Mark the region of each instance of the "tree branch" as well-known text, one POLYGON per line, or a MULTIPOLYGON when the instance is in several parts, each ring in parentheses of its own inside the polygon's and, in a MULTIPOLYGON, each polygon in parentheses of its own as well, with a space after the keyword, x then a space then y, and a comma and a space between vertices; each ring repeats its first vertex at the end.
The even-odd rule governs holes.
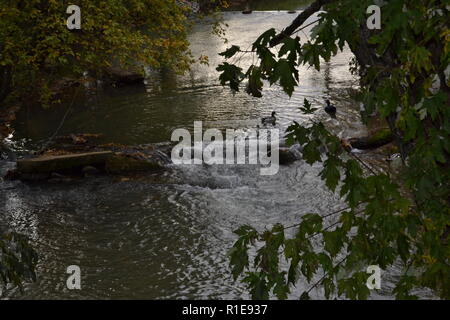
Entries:
POLYGON ((322 6, 337 0, 317 0, 311 4, 308 8, 303 11, 295 18, 293 22, 280 33, 273 38, 270 42, 270 47, 273 47, 281 43, 284 38, 288 37, 294 33, 298 27, 300 27, 311 15, 320 10, 322 6))

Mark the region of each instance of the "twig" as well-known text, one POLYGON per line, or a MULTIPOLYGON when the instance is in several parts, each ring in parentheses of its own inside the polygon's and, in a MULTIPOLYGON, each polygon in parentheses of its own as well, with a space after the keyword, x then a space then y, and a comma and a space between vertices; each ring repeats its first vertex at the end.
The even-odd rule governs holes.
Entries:
POLYGON ((374 175, 380 174, 376 172, 368 165, 357 156, 353 153, 349 152, 348 153, 358 161, 367 169, 374 175))
POLYGON ((300 31, 301 31, 311 25, 316 23, 320 21, 322 19, 318 19, 306 25, 301 27, 293 32, 293 34, 298 33, 300 31))
POLYGON ((296 29, 300 27, 311 15, 320 10, 322 6, 334 1, 336 0, 317 0, 311 4, 308 8, 303 11, 296 17, 292 23, 277 35, 270 41, 270 47, 274 47, 282 42, 284 38, 288 37, 294 33, 296 29))
POLYGON ((69 113, 72 109, 75 99, 79 92, 80 88, 81 87, 78 87, 72 99, 71 103, 66 111, 59 124, 59 125, 55 131, 50 137, 44 144, 40 150, 38 151, 38 155, 39 154, 44 151, 47 146, 51 143, 62 127, 69 113))
MULTIPOLYGON (((327 218, 328 217, 344 211, 352 208, 347 207, 346 208, 340 209, 336 211, 330 213, 320 217, 325 218, 327 218)), ((284 228, 284 230, 297 227, 300 226, 301 223, 297 223, 299 224, 292 225, 284 228)))
MULTIPOLYGON (((312 290, 313 289, 323 281, 327 275, 326 272, 314 285, 309 288, 309 289, 305 292, 309 294, 312 290)), ((334 268, 335 268, 342 264, 349 256, 347 256, 345 257, 334 266, 334 268)))

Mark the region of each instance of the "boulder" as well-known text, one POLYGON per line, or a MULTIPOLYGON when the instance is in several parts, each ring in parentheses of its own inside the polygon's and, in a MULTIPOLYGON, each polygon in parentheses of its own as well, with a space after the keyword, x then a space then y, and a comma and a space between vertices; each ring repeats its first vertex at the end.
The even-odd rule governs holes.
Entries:
POLYGON ((369 136, 365 137, 353 138, 347 140, 353 148, 360 149, 360 150, 373 149, 383 146, 390 143, 394 141, 394 137, 392 133, 389 129, 380 129, 373 134, 369 136))
POLYGON ((297 156, 292 152, 290 148, 280 147, 279 150, 279 164, 281 165, 285 165, 289 164, 298 160, 297 156))
POLYGON ((86 166, 82 168, 82 171, 85 176, 100 174, 100 170, 93 166, 86 166))
POLYGON ((129 70, 122 69, 118 67, 111 67, 105 70, 105 71, 107 75, 108 76, 106 77, 114 83, 120 85, 143 83, 144 79, 145 79, 143 75, 137 72, 136 72, 129 70))

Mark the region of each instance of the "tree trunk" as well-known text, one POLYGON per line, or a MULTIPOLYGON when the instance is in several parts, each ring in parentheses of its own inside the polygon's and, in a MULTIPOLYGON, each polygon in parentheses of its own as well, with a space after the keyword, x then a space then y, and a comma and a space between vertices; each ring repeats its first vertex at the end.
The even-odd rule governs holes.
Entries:
MULTIPOLYGON (((0 107, 1 109, 1 105, 6 98, 9 94, 11 90, 12 72, 11 67, 9 66, 0 66, 0 107)), ((1 42, 0 44, 0 56, 2 56, 3 49, 3 45, 1 42)))
POLYGON ((7 66, 8 67, 0 67, 0 105, 2 104, 11 91, 11 86, 12 76, 11 67, 7 66))

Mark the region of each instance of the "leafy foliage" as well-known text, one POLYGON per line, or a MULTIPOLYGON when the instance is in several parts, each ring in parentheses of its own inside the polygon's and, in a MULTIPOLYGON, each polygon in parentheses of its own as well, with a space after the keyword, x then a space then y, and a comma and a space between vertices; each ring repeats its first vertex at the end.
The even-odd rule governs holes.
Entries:
POLYGON ((7 98, 2 92, 8 90, 8 98, 38 97, 42 104, 49 104, 56 101, 51 88, 61 77, 70 77, 78 79, 87 71, 94 77, 100 77, 106 68, 113 63, 136 71, 143 72, 141 65, 153 67, 168 66, 179 72, 186 70, 193 61, 186 36, 190 24, 188 18, 191 8, 176 0, 109 0, 105 1, 80 0, 75 3, 81 8, 81 30, 68 30, 66 20, 69 16, 66 12, 67 7, 73 3, 67 0, 56 1, 40 0, 1 0, 0 6, 0 101, 7 98))
POLYGON ((9 284, 16 286, 22 289, 22 284, 23 280, 28 280, 36 281, 36 275, 35 270, 38 259, 37 253, 34 250, 29 244, 26 237, 16 233, 11 233, 5 234, 0 238, 0 277, 3 287, 9 284))
POLYGON ((311 103, 305 98, 304 101, 304 106, 300 107, 300 110, 305 114, 313 114, 319 108, 313 108, 311 103))
MULTIPOLYGON (((227 79, 249 80, 246 91, 256 97, 262 96, 262 80, 268 80, 270 84, 278 83, 287 94, 291 95, 299 81, 298 66, 305 63, 320 71, 321 60, 327 61, 347 44, 355 54, 355 65, 361 76, 361 90, 360 99, 363 104, 362 119, 367 119, 374 113, 387 120, 395 137, 404 162, 401 174, 395 176, 370 170, 355 155, 348 153, 338 138, 334 136, 320 123, 313 121, 304 125, 295 122, 287 129, 287 143, 301 143, 303 150, 303 159, 310 164, 320 162, 323 166, 320 176, 332 192, 338 192, 348 205, 345 209, 334 212, 305 214, 299 224, 294 226, 275 225, 271 230, 258 231, 248 226, 237 231, 239 238, 230 261, 235 279, 242 275, 254 299, 266 299, 272 294, 281 299, 287 297, 291 289, 301 277, 313 285, 299 297, 307 300, 313 287, 322 286, 326 299, 342 295, 352 299, 366 299, 370 293, 366 285, 365 267, 377 264, 384 269, 401 262, 404 274, 398 279, 393 293, 400 299, 413 299, 412 290, 419 287, 430 287, 438 297, 450 299, 449 237, 450 233, 450 130, 449 49, 448 8, 443 1, 430 0, 410 1, 403 0, 385 1, 382 7, 382 31, 367 31, 365 10, 373 1, 349 0, 327 1, 308 40, 304 42, 284 34, 278 47, 271 45, 278 37, 273 29, 266 31, 254 42, 252 50, 258 58, 258 65, 252 65, 244 76, 231 78, 231 72, 238 66, 219 67, 224 84, 229 84, 236 91, 240 85, 227 79), (247 253, 252 242, 259 249, 252 260, 247 253), (286 271, 281 267, 280 259, 284 259, 289 267, 286 271), (291 238, 284 231, 294 228, 295 232, 291 238)), ((306 99, 302 111, 307 114, 314 114, 314 109, 306 99)))

